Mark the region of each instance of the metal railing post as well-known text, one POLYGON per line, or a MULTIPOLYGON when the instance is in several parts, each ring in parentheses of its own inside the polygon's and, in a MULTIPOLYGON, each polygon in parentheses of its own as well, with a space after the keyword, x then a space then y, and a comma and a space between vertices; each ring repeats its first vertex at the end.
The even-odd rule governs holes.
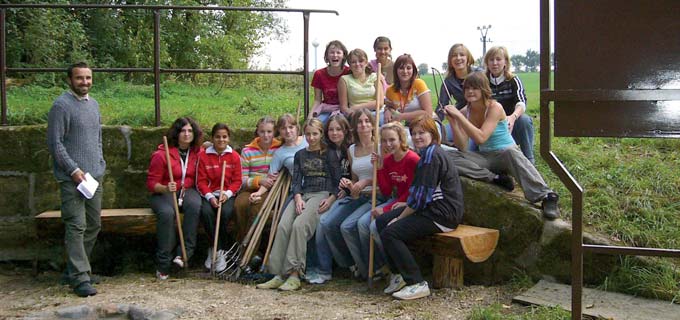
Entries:
POLYGON ((0 121, 2 126, 8 126, 7 113, 7 99, 6 76, 6 24, 5 26, 6 9, 2 8, 0 11, 0 91, 1 117, 0 121))
POLYGON ((309 84, 309 64, 308 60, 309 56, 308 52, 309 48, 309 27, 310 11, 303 11, 304 30, 303 59, 303 67, 304 75, 303 73, 304 99, 304 119, 306 119, 310 111, 309 108, 310 82, 309 84))
POLYGON ((155 125, 160 127, 161 123, 160 93, 160 13, 159 9, 155 9, 154 11, 154 92, 155 114, 155 125))

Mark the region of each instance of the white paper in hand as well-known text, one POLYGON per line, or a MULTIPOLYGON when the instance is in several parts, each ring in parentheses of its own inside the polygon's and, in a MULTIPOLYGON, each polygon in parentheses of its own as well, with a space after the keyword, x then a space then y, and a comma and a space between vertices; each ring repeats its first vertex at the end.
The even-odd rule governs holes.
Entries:
POLYGON ((92 199, 99 185, 98 181, 96 181, 89 173, 85 173, 85 180, 80 183, 77 187, 78 191, 79 191, 88 199, 92 199))

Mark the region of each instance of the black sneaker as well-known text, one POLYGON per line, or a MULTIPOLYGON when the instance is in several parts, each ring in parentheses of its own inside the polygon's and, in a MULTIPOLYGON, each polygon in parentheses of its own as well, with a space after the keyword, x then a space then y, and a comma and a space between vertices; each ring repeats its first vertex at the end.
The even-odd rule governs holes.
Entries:
POLYGON ((499 186, 505 190, 508 191, 513 191, 514 189, 514 182, 513 178, 506 174, 499 174, 497 177, 492 180, 492 183, 499 186))
POLYGON ((84 297, 93 296, 97 294, 97 290, 87 281, 83 281, 85 282, 82 282, 77 286, 73 289, 74 293, 80 297, 84 297))
POLYGON ((542 201, 542 209, 544 217, 549 220, 553 220, 559 217, 560 213, 559 212, 558 204, 559 196, 553 192, 549 192, 546 196, 542 201))
MULTIPOLYGON (((63 285, 67 285, 71 284, 71 279, 66 271, 64 271, 61 276, 60 280, 60 284, 63 285)), ((101 280, 100 276, 94 274, 90 274, 90 284, 100 284, 101 280)))

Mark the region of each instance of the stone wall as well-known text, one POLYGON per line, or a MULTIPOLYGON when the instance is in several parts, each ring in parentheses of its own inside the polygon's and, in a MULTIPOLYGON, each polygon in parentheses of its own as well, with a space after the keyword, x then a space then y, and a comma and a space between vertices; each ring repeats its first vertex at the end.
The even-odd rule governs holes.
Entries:
MULTIPOLYGON (((540 210, 523 199, 520 191, 509 193, 489 184, 463 179, 465 198, 465 219, 467 224, 499 229, 501 235, 497 251, 488 261, 481 264, 466 266, 466 281, 481 283, 502 282, 518 272, 526 273, 534 277, 549 275, 563 282, 569 282, 570 264, 570 225, 564 221, 546 222, 542 219, 540 210)), ((52 162, 46 147, 46 127, 42 126, 0 127, 0 148, 4 153, 0 160, 0 238, 0 260, 31 260, 35 258, 61 261, 60 239, 43 239, 35 233, 34 216, 48 210, 58 210, 60 202, 57 185, 51 170, 52 162)), ((125 208, 148 207, 148 194, 145 188, 146 171, 151 154, 161 142, 166 128, 132 128, 124 126, 105 126, 103 130, 104 144, 104 154, 107 161, 107 171, 104 181, 104 208, 125 208)), ((130 258, 122 259, 117 255, 116 261, 134 261, 141 256, 151 262, 154 243, 152 239, 117 239, 109 241, 111 235, 101 235, 96 251, 115 251, 115 244, 130 247, 133 241, 142 252, 125 252, 130 258)), ((615 258, 607 256, 586 256, 584 268, 587 282, 599 282, 616 264, 615 258)), ((239 148, 251 140, 253 133, 251 129, 234 131, 232 135, 232 146, 239 148)), ((605 244, 605 240, 587 234, 585 242, 605 244)), ((119 271, 126 266, 116 266, 119 271)))
MULTIPOLYGON (((0 150, 4 150, 0 162, 0 260, 30 260, 37 255, 44 258, 60 255, 43 245, 35 231, 34 216, 49 210, 58 210, 60 205, 58 186, 52 171, 52 159, 46 146, 46 125, 35 126, 13 126, 0 128, 0 150)), ((107 162, 107 169, 103 184, 104 189, 103 208, 127 208, 148 207, 148 193, 145 187, 146 173, 151 154, 162 141, 162 136, 168 128, 133 128, 126 126, 103 126, 104 156, 107 162)), ((232 134, 232 146, 239 148, 252 139, 253 131, 249 130, 235 130, 232 134)))

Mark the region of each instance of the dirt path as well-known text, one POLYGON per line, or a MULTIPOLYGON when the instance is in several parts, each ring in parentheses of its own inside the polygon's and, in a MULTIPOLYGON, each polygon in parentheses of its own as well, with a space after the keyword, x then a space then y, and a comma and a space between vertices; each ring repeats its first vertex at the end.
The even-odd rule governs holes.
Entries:
POLYGON ((508 304, 513 293, 506 287, 468 286, 461 290, 443 289, 433 291, 432 297, 409 302, 397 301, 381 293, 384 282, 377 282, 374 290, 368 290, 365 283, 344 279, 335 279, 327 285, 305 285, 299 292, 283 293, 272 290, 256 290, 254 286, 215 280, 204 279, 199 272, 191 272, 185 278, 159 282, 150 274, 137 273, 105 278, 97 287, 100 293, 96 296, 84 299, 76 297, 69 288, 58 284, 59 274, 55 272, 45 272, 34 278, 27 270, 4 271, 0 275, 0 319, 11 319, 46 311, 51 311, 79 305, 104 306, 110 304, 121 304, 136 305, 157 311, 166 310, 179 314, 181 319, 466 319, 474 306, 483 306, 498 302, 508 304))

